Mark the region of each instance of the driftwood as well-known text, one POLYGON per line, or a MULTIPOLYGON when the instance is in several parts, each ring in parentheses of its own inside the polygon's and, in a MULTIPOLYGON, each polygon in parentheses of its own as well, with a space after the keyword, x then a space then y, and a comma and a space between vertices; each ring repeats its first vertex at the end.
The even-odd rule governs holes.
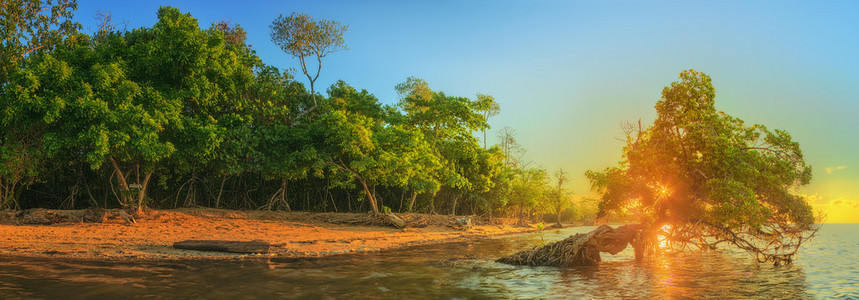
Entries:
POLYGON ((102 223, 106 221, 108 216, 106 210, 99 208, 87 208, 84 212, 83 218, 85 222, 94 223, 102 223))
POLYGON ((385 212, 384 214, 380 214, 379 217, 382 218, 383 222, 395 228, 400 229, 405 228, 407 224, 407 222, 395 214, 390 212, 385 212))
POLYGON ((455 228, 453 229, 464 230, 468 230, 472 228, 473 228, 473 223, 471 219, 472 218, 465 217, 461 217, 459 218, 455 218, 452 220, 452 224, 451 227, 455 228))
POLYGON ((213 240, 185 240, 187 241, 175 242, 173 246, 174 248, 179 249, 203 251, 212 251, 236 253, 268 253, 271 245, 267 242, 257 240, 253 241, 235 241, 213 240))
POLYGON ((34 209, 30 209, 24 210, 16 214, 16 224, 21 225, 49 225, 61 222, 61 216, 52 210, 45 209, 39 208, 34 209))
POLYGON ((496 260, 498 262, 515 265, 550 266, 559 266, 563 267, 596 265, 601 261, 600 252, 607 252, 614 255, 625 249, 628 244, 636 245, 635 241, 640 230, 638 225, 627 225, 616 228, 612 228, 605 224, 588 233, 577 234, 560 241, 543 246, 524 251, 496 260))
POLYGON ((108 210, 100 208, 87 208, 84 212, 82 217, 84 222, 95 223, 103 223, 111 219, 120 219, 127 224, 132 224, 136 223, 134 216, 128 214, 125 210, 119 209, 114 209, 108 210))

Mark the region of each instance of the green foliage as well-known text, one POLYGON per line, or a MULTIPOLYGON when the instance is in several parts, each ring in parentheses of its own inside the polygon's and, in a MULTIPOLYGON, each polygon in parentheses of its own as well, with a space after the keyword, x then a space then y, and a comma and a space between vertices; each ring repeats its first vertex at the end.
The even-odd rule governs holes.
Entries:
POLYGON ((18 209, 19 205, 17 199, 19 188, 30 184, 37 176, 43 160, 43 155, 39 148, 21 143, 21 141, 11 140, 5 137, 0 146, 0 209, 4 210, 11 209, 18 209))
POLYGON ((85 206, 166 207, 205 205, 229 208, 380 211, 444 207, 452 213, 507 213, 513 208, 533 212, 540 208, 546 186, 544 170, 519 170, 506 147, 480 145, 475 133, 489 129, 487 119, 500 111, 492 96, 480 94, 474 99, 447 95, 430 89, 428 82, 412 77, 396 87, 402 97, 395 107, 384 105, 373 95, 338 81, 328 89, 327 98, 315 94, 314 83, 319 74, 323 57, 346 48, 343 35, 347 27, 333 21, 316 21, 304 14, 281 15, 272 25, 271 39, 298 60, 310 83, 309 91, 289 73, 264 64, 245 40, 247 32, 240 26, 221 21, 203 29, 194 17, 169 6, 158 9, 156 24, 122 32, 107 24, 91 35, 75 33, 76 25, 68 21, 75 2, 61 1, 37 16, 32 14, 39 1, 5 2, 3 16, 18 23, 3 29, 4 39, 0 94, 0 209, 39 207, 81 208, 85 206), (315 72, 305 60, 316 58, 315 72))
POLYGON ((285 52, 299 59, 301 69, 308 79, 311 87, 311 94, 315 108, 317 103, 315 89, 315 82, 318 78, 322 67, 322 58, 332 53, 347 49, 343 35, 348 27, 336 21, 323 20, 315 21, 308 15, 299 13, 292 13, 289 17, 281 15, 273 21, 270 27, 271 31, 270 36, 272 41, 276 44, 285 52), (308 57, 315 57, 317 69, 314 73, 307 63, 308 57))
POLYGON ((680 73, 680 80, 663 89, 662 98, 656 103, 657 117, 653 124, 646 128, 627 126, 628 143, 624 150, 624 158, 619 167, 609 168, 602 172, 587 171, 586 175, 591 180, 594 190, 602 194, 601 214, 633 207, 643 216, 642 222, 648 226, 658 228, 665 224, 671 224, 676 236, 684 236, 678 244, 688 244, 710 248, 714 242, 703 237, 715 237, 776 262, 789 260, 797 245, 812 233, 815 220, 810 206, 805 199, 791 193, 791 189, 807 184, 811 178, 811 169, 804 161, 798 143, 792 140, 787 132, 780 130, 771 131, 762 125, 747 126, 743 121, 716 110, 714 105, 715 93, 709 75, 691 70, 680 73), (794 250, 778 252, 780 247, 794 250))
POLYGON ((329 89, 330 98, 326 103, 327 110, 314 125, 314 132, 321 135, 314 140, 324 143, 318 146, 335 175, 343 181, 350 182, 354 180, 359 182, 371 203, 371 209, 378 213, 377 201, 370 189, 371 186, 380 185, 407 187, 412 183, 419 188, 427 188, 421 173, 431 173, 438 168, 438 164, 421 132, 409 129, 403 126, 386 122, 386 112, 376 98, 365 91, 360 92, 342 82, 338 82, 329 89))
POLYGON ((567 172, 562 169, 559 169, 552 174, 556 183, 555 186, 546 188, 544 200, 546 201, 545 206, 547 206, 547 210, 554 212, 557 216, 557 223, 561 225, 561 213, 572 204, 571 199, 572 194, 564 188, 564 184, 568 181, 567 172))
POLYGON ((517 169, 516 175, 512 180, 510 195, 510 201, 508 205, 516 206, 520 209, 519 218, 523 218, 522 210, 529 209, 536 209, 544 197, 545 188, 547 184, 547 178, 545 170, 534 168, 529 169, 517 169))
POLYGON ((55 121, 65 102, 62 95, 52 90, 63 83, 53 83, 52 79, 65 80, 70 76, 68 68, 64 64, 54 61, 42 64, 31 62, 31 57, 50 52, 56 44, 61 43, 67 36, 76 32, 79 25, 71 21, 72 13, 77 5, 75 1, 64 1, 19 0, 0 2, 0 76, 0 204, 0 209, 19 208, 18 195, 21 189, 34 181, 43 165, 45 152, 39 145, 42 141, 43 128, 38 123, 55 121), (23 71, 36 63, 39 70, 23 71))
POLYGON ((67 36, 74 33, 80 25, 71 21, 72 15, 77 6, 76 0, 59 0, 55 3, 51 1, 33 0, 11 0, 0 3, 0 51, 0 87, 7 82, 9 74, 21 66, 30 54, 49 51, 55 45, 61 42, 67 36))
POLYGON ((491 97, 481 94, 476 101, 463 97, 448 96, 441 92, 432 91, 426 81, 418 78, 410 77, 404 82, 395 86, 401 97, 398 106, 405 114, 401 120, 403 125, 421 131, 431 146, 432 151, 442 166, 426 180, 436 180, 452 198, 451 214, 455 213, 457 203, 460 198, 473 202, 482 207, 489 207, 482 194, 490 191, 494 184, 493 177, 499 170, 498 150, 487 150, 480 147, 472 132, 488 128, 484 111, 490 110, 495 103, 491 97))

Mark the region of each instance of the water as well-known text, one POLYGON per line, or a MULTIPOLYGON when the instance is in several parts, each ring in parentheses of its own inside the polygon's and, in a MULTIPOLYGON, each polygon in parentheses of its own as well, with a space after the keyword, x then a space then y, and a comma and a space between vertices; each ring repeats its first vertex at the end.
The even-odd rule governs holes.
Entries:
POLYGON ((285 261, 255 262, 113 263, 74 262, 44 259, 17 259, 0 257, 0 299, 33 298, 60 299, 179 298, 234 299, 278 298, 319 299, 364 298, 408 299, 565 298, 717 298, 795 299, 812 298, 859 298, 859 224, 828 224, 823 226, 816 239, 804 248, 795 265, 775 267, 769 264, 758 264, 745 253, 727 250, 695 253, 663 258, 647 265, 634 262, 630 248, 615 256, 604 254, 602 264, 595 267, 569 268, 512 266, 494 263, 492 259, 537 245, 561 239, 576 233, 589 231, 594 227, 582 227, 473 242, 417 247, 371 254, 285 261))

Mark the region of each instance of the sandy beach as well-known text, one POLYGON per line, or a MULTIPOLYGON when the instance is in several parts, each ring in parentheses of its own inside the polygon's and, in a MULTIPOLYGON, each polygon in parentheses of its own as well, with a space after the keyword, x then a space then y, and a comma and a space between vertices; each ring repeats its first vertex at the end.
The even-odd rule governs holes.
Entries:
MULTIPOLYGON (((118 218, 111 218, 102 223, 84 223, 83 211, 48 211, 64 216, 61 222, 48 225, 21 225, 20 214, 4 211, 0 217, 0 256, 50 257, 91 260, 164 260, 205 259, 228 260, 314 257, 384 250, 416 245, 460 241, 503 235, 530 232, 538 229, 534 226, 492 224, 475 220, 475 225, 469 229, 457 228, 453 216, 402 214, 403 219, 415 221, 421 225, 400 229, 372 224, 366 214, 342 213, 243 211, 201 208, 170 210, 148 210, 132 224, 118 218), (222 252, 173 249, 173 243, 186 240, 263 241, 272 244, 268 254, 241 254, 222 252)), ((505 223, 501 220, 492 223, 505 223)))

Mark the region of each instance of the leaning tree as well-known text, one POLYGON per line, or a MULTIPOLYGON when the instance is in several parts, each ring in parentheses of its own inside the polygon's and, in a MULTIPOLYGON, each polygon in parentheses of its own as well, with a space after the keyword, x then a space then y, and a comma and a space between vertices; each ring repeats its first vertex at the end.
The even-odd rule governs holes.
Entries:
POLYGON ((808 184, 811 178, 811 167, 806 164, 799 146, 785 130, 768 130, 764 125, 749 125, 714 108, 715 91, 708 75, 692 70, 680 72, 680 80, 663 89, 662 98, 656 103, 657 116, 653 124, 643 129, 640 122, 626 126, 627 144, 623 150, 623 159, 617 167, 608 168, 601 172, 590 171, 586 172, 594 190, 602 195, 600 206, 600 215, 624 210, 636 212, 641 218, 641 231, 634 244, 637 258, 646 258, 663 251, 673 252, 688 249, 713 249, 721 244, 729 244, 755 255, 760 262, 791 263, 801 244, 816 234, 818 219, 806 199, 793 193, 796 187, 808 184))

